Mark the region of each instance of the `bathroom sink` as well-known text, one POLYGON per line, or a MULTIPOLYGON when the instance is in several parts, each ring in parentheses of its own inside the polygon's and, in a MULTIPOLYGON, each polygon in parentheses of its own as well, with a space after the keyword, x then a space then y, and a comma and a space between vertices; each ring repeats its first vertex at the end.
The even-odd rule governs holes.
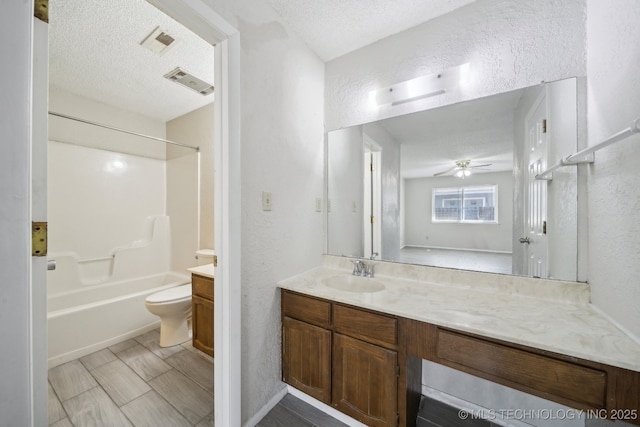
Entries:
POLYGON ((361 277, 350 275, 337 275, 339 276, 334 276, 323 279, 322 282, 325 286, 338 290, 357 293, 370 293, 382 291, 386 288, 383 283, 372 278, 361 277))

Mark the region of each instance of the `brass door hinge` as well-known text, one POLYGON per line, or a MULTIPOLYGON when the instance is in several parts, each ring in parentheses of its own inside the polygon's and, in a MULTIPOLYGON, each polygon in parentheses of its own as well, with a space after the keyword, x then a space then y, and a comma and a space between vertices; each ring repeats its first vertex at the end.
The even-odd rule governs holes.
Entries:
POLYGON ((47 256, 47 222, 32 222, 32 256, 47 256))
POLYGON ((48 0, 35 0, 34 3, 34 16, 42 21, 46 23, 49 23, 48 9, 48 0))
POLYGON ((375 216, 371 216, 370 219, 370 221, 372 224, 375 223, 375 216))
POLYGON ((547 133, 547 119, 543 119, 542 122, 542 133, 547 133))
POLYGON ((547 221, 545 221, 547 220, 543 221, 543 234, 547 234, 547 221))
POLYGON ((218 263, 217 256, 218 255, 213 255, 213 266, 216 267, 217 267, 217 261, 218 263))

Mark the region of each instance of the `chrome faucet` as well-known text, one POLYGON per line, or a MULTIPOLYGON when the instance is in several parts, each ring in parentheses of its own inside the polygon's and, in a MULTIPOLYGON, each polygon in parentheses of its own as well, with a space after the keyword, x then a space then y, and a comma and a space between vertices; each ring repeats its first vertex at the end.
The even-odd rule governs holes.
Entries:
POLYGON ((370 278, 374 277, 374 263, 372 262, 370 262, 365 265, 365 267, 364 276, 370 278))
POLYGON ((365 263, 365 261, 361 259, 353 260, 354 268, 352 273, 354 276, 369 277, 374 277, 374 262, 365 263))

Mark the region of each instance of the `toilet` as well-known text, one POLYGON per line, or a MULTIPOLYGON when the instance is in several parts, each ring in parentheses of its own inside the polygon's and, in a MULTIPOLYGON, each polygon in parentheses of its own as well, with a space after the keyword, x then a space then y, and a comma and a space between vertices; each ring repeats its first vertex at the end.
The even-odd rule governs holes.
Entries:
POLYGON ((145 301, 145 305, 148 311, 159 317, 161 322, 160 331, 160 347, 166 347, 178 345, 190 339, 190 331, 188 320, 191 316, 192 298, 191 282, 186 284, 177 286, 149 295, 145 301))
MULTIPOLYGON (((178 345, 190 339, 190 324, 192 305, 192 290, 191 283, 177 286, 149 295, 145 301, 145 306, 149 312, 159 317, 161 322, 160 331, 160 347, 166 347, 178 345)), ((199 249, 195 255, 196 259, 199 266, 213 263, 214 249, 199 249)))
POLYGON ((199 266, 200 266, 213 263, 213 258, 216 252, 212 249, 201 249, 196 251, 196 255, 195 256, 198 267, 199 266))

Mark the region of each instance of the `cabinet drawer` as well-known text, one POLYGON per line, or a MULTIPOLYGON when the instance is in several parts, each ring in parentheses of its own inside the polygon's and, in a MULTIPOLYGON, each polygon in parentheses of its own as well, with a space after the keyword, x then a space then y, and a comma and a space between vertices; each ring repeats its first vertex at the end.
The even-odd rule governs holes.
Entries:
POLYGON ((214 279, 193 274, 192 277, 192 294, 196 295, 213 300, 214 298, 214 291, 213 287, 214 285, 214 279))
POLYGON ((437 335, 437 352, 438 361, 447 365, 506 385, 517 384, 542 397, 550 395, 579 404, 584 407, 604 408, 606 403, 606 388, 607 378, 605 372, 541 355, 517 349, 444 330, 439 329, 437 335))
POLYGON ((336 333, 337 332, 377 344, 395 346, 397 343, 397 319, 395 318, 382 315, 335 304, 334 307, 333 320, 336 333))
POLYGON ((318 326, 329 328, 331 321, 331 303, 313 298, 293 293, 286 291, 282 291, 282 315, 297 319, 318 326))

